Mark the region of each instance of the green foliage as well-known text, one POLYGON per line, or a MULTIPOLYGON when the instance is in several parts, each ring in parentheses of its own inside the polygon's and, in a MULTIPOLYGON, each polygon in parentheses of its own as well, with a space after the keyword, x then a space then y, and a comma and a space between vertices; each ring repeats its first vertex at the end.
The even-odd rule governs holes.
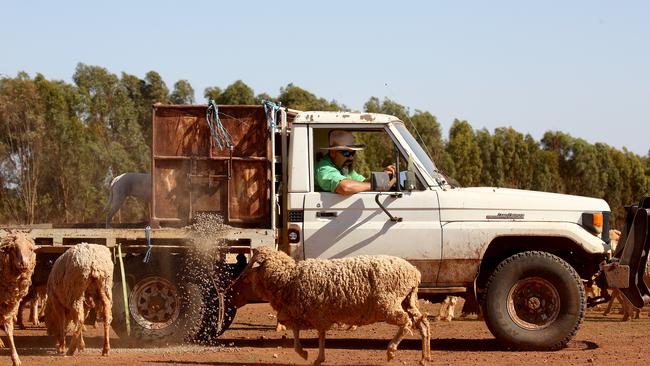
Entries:
POLYGON ((3 177, 5 187, 13 191, 0 197, 1 210, 5 212, 17 221, 31 224, 37 221, 38 205, 41 194, 39 187, 44 164, 44 156, 43 151, 45 128, 44 109, 34 81, 25 73, 19 73, 16 78, 3 80, 0 91, 0 140, 3 146, 4 158, 0 163, 0 173, 3 177))
POLYGON ((178 80, 174 85, 174 89, 171 94, 170 99, 173 104, 194 104, 195 99, 194 98, 194 90, 190 84, 187 80, 178 80))
POLYGON ((345 109, 343 106, 339 106, 336 101, 329 102, 323 98, 318 98, 313 94, 291 83, 285 87, 280 89, 280 94, 277 100, 285 107, 294 109, 307 111, 312 110, 335 111, 345 109))
POLYGON ((241 80, 237 80, 232 84, 227 87, 215 100, 217 104, 230 105, 249 105, 256 104, 254 93, 253 89, 252 89, 241 80))
POLYGON ((220 99, 219 98, 223 91, 218 87, 209 87, 204 90, 204 97, 208 103, 211 99, 216 101, 220 99))
POLYGON ((454 178, 463 186, 472 186, 479 184, 481 177, 481 171, 483 168, 478 141, 470 124, 466 121, 456 120, 453 123, 449 133, 449 141, 447 147, 447 152, 451 157, 454 163, 455 170, 455 174, 454 178))

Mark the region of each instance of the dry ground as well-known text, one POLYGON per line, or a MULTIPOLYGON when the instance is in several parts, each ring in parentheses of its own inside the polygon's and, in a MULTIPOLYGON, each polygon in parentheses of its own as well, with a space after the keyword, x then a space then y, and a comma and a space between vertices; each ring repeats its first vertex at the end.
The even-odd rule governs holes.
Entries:
MULTIPOLYGON (((16 341, 23 365, 89 365, 93 366, 114 365, 308 365, 315 359, 317 352, 317 335, 314 331, 303 332, 303 344, 309 352, 309 360, 305 361, 295 354, 292 348, 292 337, 290 332, 276 333, 274 311, 266 304, 252 304, 241 308, 231 327, 221 337, 222 345, 215 347, 189 346, 129 346, 113 335, 111 340, 113 348, 109 357, 101 357, 101 330, 88 327, 86 341, 88 348, 84 353, 71 357, 56 356, 54 352, 53 341, 45 335, 44 327, 35 327, 17 331, 16 341)), ((650 343, 650 320, 647 307, 639 320, 620 322, 621 314, 602 317, 601 312, 589 311, 586 320, 577 335, 567 348, 556 352, 514 352, 505 350, 494 340, 483 322, 474 320, 457 320, 450 323, 431 320, 433 365, 492 365, 535 364, 564 365, 584 364, 595 365, 647 365, 647 350, 650 343)), ((397 328, 383 323, 363 327, 350 331, 336 328, 328 333, 325 364, 338 365, 416 365, 420 356, 420 342, 416 333, 403 341, 395 359, 390 363, 386 362, 386 347, 397 328)), ((3 348, 0 352, 0 365, 11 365, 9 351, 3 348)), ((425 303, 422 308, 430 314, 436 314, 439 305, 425 303)))

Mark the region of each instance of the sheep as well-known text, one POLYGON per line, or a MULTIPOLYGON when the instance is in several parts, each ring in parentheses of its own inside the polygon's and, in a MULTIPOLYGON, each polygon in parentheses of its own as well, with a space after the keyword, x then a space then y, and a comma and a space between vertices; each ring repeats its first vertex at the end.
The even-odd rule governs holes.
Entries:
POLYGON ((444 320, 450 322, 453 320, 455 307, 458 301, 458 296, 447 296, 442 303, 439 311, 439 315, 434 318, 438 321, 444 320))
POLYGON ((47 282, 55 257, 49 254, 41 254, 35 268, 31 281, 31 285, 27 294, 21 302, 17 316, 17 323, 20 329, 25 329, 23 318, 23 310, 27 303, 30 303, 30 320, 33 325, 40 325, 40 320, 44 313, 44 306, 46 302, 46 298, 47 282))
MULTIPOLYGON (((15 345, 13 336, 14 324, 14 319, 17 313, 21 299, 27 294, 31 283, 31 279, 36 263, 36 247, 32 239, 25 233, 14 231, 9 231, 7 235, 0 241, 0 315, 3 327, 8 336, 11 350, 11 355, 13 366, 19 366, 21 363, 15 345)), ((4 343, 0 340, 0 347, 4 347, 4 343)))
POLYGON ((387 256, 363 256, 339 259, 309 259, 297 262, 286 254, 265 245, 253 250, 251 261, 229 288, 233 296, 233 306, 241 307, 255 295, 269 302, 278 313, 278 321, 293 330, 295 351, 306 360, 308 355, 300 343, 299 331, 303 329, 317 329, 319 336, 319 353, 314 364, 319 365, 325 360, 324 347, 326 331, 335 323, 351 325, 364 325, 382 321, 399 326, 399 330, 388 346, 387 355, 389 361, 394 358, 399 343, 411 327, 418 327, 422 340, 422 356, 420 364, 430 360, 430 339, 427 315, 420 312, 417 307, 417 292, 421 276, 416 268, 403 259, 387 256))
POLYGON ((47 296, 46 291, 47 289, 46 284, 35 286, 33 278, 32 283, 26 296, 22 299, 17 316, 17 323, 20 329, 25 329, 23 314, 24 307, 29 303, 30 307, 30 314, 29 319, 33 325, 38 326, 40 325, 40 319, 44 312, 44 305, 45 305, 47 296))
POLYGON ((62 354, 65 350, 65 334, 70 329, 74 332, 66 355, 73 355, 78 348, 82 352, 85 348, 83 336, 85 312, 84 308, 85 304, 93 304, 104 320, 104 338, 102 355, 107 356, 110 348, 109 339, 109 331, 112 318, 112 292, 114 267, 109 249, 101 245, 82 243, 69 249, 56 260, 47 283, 47 302, 45 310, 45 317, 48 335, 52 335, 56 338, 58 354, 62 354))

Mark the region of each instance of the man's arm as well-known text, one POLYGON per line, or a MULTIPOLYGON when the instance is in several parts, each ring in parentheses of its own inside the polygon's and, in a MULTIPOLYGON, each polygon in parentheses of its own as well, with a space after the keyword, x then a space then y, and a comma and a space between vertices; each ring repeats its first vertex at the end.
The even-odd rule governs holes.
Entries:
POLYGON ((335 192, 342 195, 349 195, 354 194, 359 192, 368 191, 372 188, 369 182, 362 182, 351 179, 342 179, 336 187, 335 192))

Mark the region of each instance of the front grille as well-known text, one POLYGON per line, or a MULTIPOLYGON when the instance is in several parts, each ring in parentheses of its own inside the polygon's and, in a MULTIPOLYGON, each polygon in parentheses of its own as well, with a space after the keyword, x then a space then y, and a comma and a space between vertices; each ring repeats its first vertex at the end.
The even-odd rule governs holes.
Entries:
POLYGON ((304 219, 304 211, 300 210, 290 210, 288 216, 288 220, 289 222, 302 223, 304 219))

